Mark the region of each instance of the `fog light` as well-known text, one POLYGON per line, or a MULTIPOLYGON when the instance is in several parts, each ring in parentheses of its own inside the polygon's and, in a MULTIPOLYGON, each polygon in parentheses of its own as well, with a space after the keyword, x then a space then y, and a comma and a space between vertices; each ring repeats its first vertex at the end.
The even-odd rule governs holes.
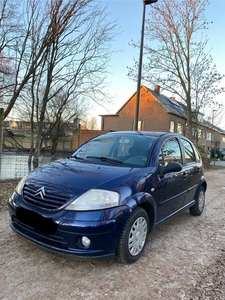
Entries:
POLYGON ((86 248, 90 247, 91 242, 90 239, 85 236, 84 235, 81 239, 82 245, 86 248))
POLYGON ((9 199, 9 202, 13 207, 17 207, 17 203, 16 198, 17 196, 15 192, 14 192, 9 199))

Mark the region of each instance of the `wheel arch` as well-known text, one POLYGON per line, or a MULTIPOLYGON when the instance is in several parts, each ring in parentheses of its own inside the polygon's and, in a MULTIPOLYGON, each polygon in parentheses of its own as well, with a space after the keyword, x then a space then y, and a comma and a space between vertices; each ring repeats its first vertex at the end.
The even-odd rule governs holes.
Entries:
POLYGON ((152 204, 148 202, 144 202, 139 205, 139 207, 141 207, 147 212, 149 219, 149 231, 150 233, 153 229, 155 224, 156 218, 156 213, 155 209, 152 204))
POLYGON ((195 199, 198 194, 201 187, 203 187, 203 188, 206 193, 207 187, 207 183, 204 177, 203 178, 202 176, 201 181, 197 189, 195 195, 195 199))
POLYGON ((136 194, 135 197, 132 197, 132 200, 130 199, 128 206, 130 206, 131 210, 135 210, 137 207, 141 207, 142 208, 147 212, 149 219, 149 232, 153 230, 154 227, 156 222, 157 210, 156 203, 153 197, 148 193, 141 193, 140 195, 136 194))

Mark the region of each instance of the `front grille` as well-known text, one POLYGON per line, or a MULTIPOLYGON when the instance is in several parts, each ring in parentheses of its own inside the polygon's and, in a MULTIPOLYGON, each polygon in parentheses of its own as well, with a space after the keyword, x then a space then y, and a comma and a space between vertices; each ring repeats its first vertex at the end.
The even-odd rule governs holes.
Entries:
POLYGON ((51 187, 47 186, 30 183, 29 182, 25 184, 23 191, 23 201, 32 205, 36 206, 40 208, 54 210, 58 209, 66 204, 68 201, 72 199, 72 193, 63 193, 55 187, 51 187))

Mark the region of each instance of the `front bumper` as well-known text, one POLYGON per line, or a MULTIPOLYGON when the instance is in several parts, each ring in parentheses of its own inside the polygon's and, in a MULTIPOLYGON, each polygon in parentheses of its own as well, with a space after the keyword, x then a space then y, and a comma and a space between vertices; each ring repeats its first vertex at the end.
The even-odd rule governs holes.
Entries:
POLYGON ((130 212, 130 208, 126 206, 121 206, 100 211, 84 212, 75 212, 62 210, 55 213, 49 212, 38 211, 26 206, 22 201, 21 197, 15 193, 14 194, 9 201, 9 211, 11 219, 10 222, 11 228, 18 234, 24 238, 40 247, 48 250, 66 255, 70 255, 81 258, 89 258, 110 257, 114 255, 120 236, 123 227, 130 212), (91 240, 90 247, 86 248, 82 245, 81 239, 84 235, 91 240))

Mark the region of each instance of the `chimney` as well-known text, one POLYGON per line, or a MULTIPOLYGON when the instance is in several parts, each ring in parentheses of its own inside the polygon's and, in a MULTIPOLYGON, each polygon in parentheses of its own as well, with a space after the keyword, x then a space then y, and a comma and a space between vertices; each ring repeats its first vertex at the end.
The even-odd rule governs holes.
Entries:
POLYGON ((171 99, 169 100, 175 101, 175 97, 173 96, 169 98, 171 99))
POLYGON ((160 95, 160 86, 159 85, 155 85, 154 88, 154 92, 158 95, 160 95))

